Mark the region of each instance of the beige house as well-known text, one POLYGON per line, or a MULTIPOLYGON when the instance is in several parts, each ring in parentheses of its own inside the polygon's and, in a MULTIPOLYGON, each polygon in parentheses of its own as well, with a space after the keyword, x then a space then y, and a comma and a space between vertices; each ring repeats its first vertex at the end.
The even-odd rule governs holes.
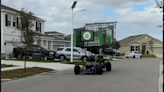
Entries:
POLYGON ((130 36, 119 41, 119 42, 121 46, 121 48, 119 50, 120 52, 125 54, 126 52, 131 51, 139 51, 146 54, 150 54, 159 55, 163 54, 163 42, 162 42, 159 40, 154 38, 149 35, 145 34, 140 34, 142 35, 138 35, 130 36))

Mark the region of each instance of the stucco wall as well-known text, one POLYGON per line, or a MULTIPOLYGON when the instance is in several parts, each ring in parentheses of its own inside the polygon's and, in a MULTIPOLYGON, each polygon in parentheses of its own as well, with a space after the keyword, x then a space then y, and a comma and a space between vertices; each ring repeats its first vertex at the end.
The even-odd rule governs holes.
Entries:
POLYGON ((142 43, 146 43, 150 41, 151 40, 153 39, 151 37, 146 35, 146 36, 143 37, 137 40, 138 42, 142 43))
POLYGON ((128 52, 129 50, 130 52, 130 46, 121 46, 120 50, 119 48, 120 53, 124 53, 124 54, 128 52))

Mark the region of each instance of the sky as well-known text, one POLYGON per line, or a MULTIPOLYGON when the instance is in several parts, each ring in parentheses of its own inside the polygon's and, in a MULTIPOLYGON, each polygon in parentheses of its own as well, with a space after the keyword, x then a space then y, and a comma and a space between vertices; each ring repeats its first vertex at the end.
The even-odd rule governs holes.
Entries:
MULTIPOLYGON (((76 6, 74 10, 74 13, 79 10, 86 9, 86 11, 81 11, 76 13, 73 19, 73 28, 77 28, 82 27, 87 23, 106 22, 113 22, 117 21, 116 30, 116 39, 119 40, 132 35, 145 34, 147 34, 162 41, 163 41, 163 32, 162 28, 157 27, 157 25, 162 25, 163 21, 162 20, 162 14, 160 9, 156 8, 155 9, 156 4, 155 0, 125 0, 113 0, 77 0, 77 2, 76 6)), ((72 12, 71 7, 74 1, 75 0, 14 0, 14 2, 11 2, 11 0, 2 0, 1 2, 2 4, 15 9, 20 10, 24 7, 25 8, 33 12, 36 16, 46 20, 45 25, 45 32, 48 31, 57 31, 63 33, 67 35, 71 34, 71 20, 72 12)))

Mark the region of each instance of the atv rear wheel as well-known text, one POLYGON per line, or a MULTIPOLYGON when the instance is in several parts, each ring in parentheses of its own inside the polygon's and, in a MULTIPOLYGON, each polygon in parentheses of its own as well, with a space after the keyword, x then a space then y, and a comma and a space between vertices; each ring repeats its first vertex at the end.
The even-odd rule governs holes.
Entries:
POLYGON ((111 71, 111 69, 112 67, 110 62, 107 62, 106 65, 106 71, 111 71))
POLYGON ((74 72, 76 75, 80 73, 80 66, 79 65, 75 65, 74 70, 74 72))

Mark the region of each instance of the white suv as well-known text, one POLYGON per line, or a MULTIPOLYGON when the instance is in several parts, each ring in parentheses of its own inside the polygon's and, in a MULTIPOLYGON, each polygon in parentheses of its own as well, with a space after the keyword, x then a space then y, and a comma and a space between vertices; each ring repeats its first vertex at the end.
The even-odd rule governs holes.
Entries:
POLYGON ((138 51, 129 51, 131 52, 127 52, 125 55, 126 58, 142 58, 144 56, 138 51))
MULTIPOLYGON (((59 61, 65 61, 65 60, 69 61, 71 58, 71 47, 59 47, 56 52, 55 57, 56 58, 61 60, 59 61)), ((81 48, 77 47, 73 47, 73 60, 82 60, 84 63, 86 61, 88 57, 85 51, 81 48)))

